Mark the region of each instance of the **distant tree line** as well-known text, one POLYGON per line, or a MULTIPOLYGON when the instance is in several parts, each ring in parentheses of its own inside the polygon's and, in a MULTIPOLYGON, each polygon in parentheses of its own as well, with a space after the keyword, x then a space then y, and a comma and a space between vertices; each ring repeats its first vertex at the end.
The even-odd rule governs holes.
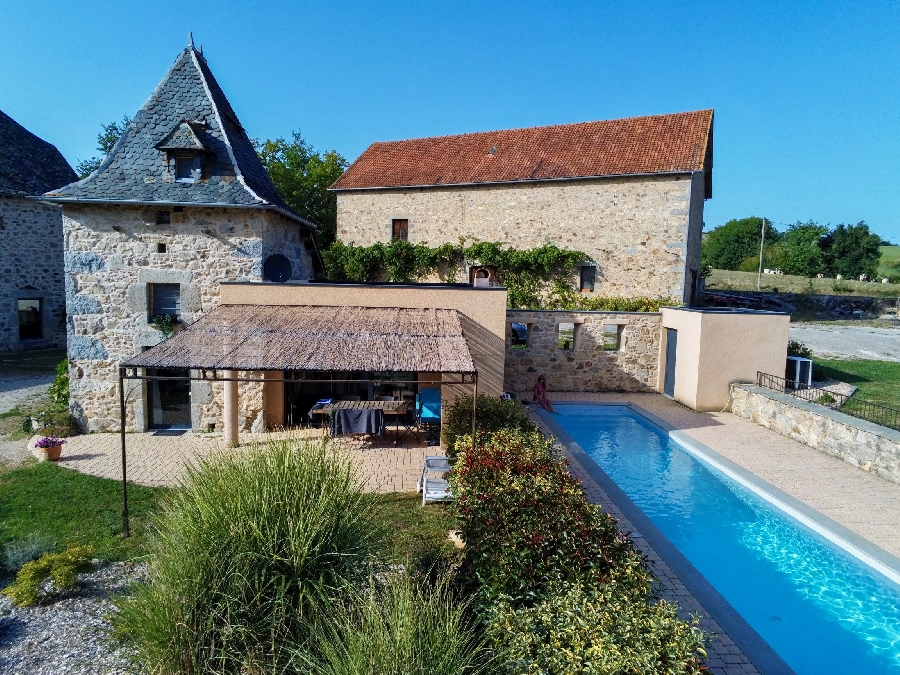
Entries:
MULTIPOLYGON (((821 274, 830 277, 841 275, 847 278, 856 278, 863 273, 871 279, 877 275, 880 256, 879 246, 887 244, 879 236, 871 232, 867 224, 861 221, 855 225, 840 224, 832 228, 810 221, 806 223, 798 222, 789 226, 781 233, 766 219, 763 267, 780 269, 786 274, 811 277, 821 274)), ((758 217, 731 220, 704 235, 701 250, 701 259, 704 264, 716 269, 757 272, 759 265, 760 239, 763 219, 758 217)))

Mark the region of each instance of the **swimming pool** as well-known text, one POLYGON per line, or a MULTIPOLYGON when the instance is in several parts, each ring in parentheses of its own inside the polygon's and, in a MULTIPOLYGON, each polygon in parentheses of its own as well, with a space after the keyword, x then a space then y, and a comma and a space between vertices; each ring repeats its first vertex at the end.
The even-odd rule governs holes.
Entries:
POLYGON ((648 419, 624 405, 563 405, 554 419, 747 622, 798 675, 825 675, 833 673, 900 673, 900 587, 826 539, 695 456, 648 419))

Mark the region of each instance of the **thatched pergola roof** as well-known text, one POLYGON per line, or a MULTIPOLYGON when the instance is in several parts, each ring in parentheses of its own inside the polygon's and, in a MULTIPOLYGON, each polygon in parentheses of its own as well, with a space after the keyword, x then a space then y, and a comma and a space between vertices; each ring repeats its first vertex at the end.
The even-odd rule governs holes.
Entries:
POLYGON ((223 305, 158 345, 124 362, 125 367, 187 368, 217 370, 288 370, 362 372, 423 372, 472 373, 476 371, 456 310, 360 307, 223 305))

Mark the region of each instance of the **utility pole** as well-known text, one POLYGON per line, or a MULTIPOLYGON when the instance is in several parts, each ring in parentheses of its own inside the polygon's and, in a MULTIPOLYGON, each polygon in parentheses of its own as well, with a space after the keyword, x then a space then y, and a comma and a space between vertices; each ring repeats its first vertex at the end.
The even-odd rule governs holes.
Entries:
POLYGON ((763 252, 765 233, 765 228, 766 220, 767 219, 763 218, 761 228, 761 238, 759 260, 758 281, 757 286, 757 290, 760 291, 761 289, 761 277, 763 262, 763 252))

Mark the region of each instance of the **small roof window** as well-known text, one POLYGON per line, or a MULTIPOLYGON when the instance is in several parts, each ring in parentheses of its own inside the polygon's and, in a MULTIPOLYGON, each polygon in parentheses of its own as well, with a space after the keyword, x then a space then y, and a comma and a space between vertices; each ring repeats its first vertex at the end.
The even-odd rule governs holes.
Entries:
POLYGON ((194 182, 202 178, 202 165, 200 156, 195 155, 193 156, 176 156, 175 161, 175 177, 177 182, 194 182))

